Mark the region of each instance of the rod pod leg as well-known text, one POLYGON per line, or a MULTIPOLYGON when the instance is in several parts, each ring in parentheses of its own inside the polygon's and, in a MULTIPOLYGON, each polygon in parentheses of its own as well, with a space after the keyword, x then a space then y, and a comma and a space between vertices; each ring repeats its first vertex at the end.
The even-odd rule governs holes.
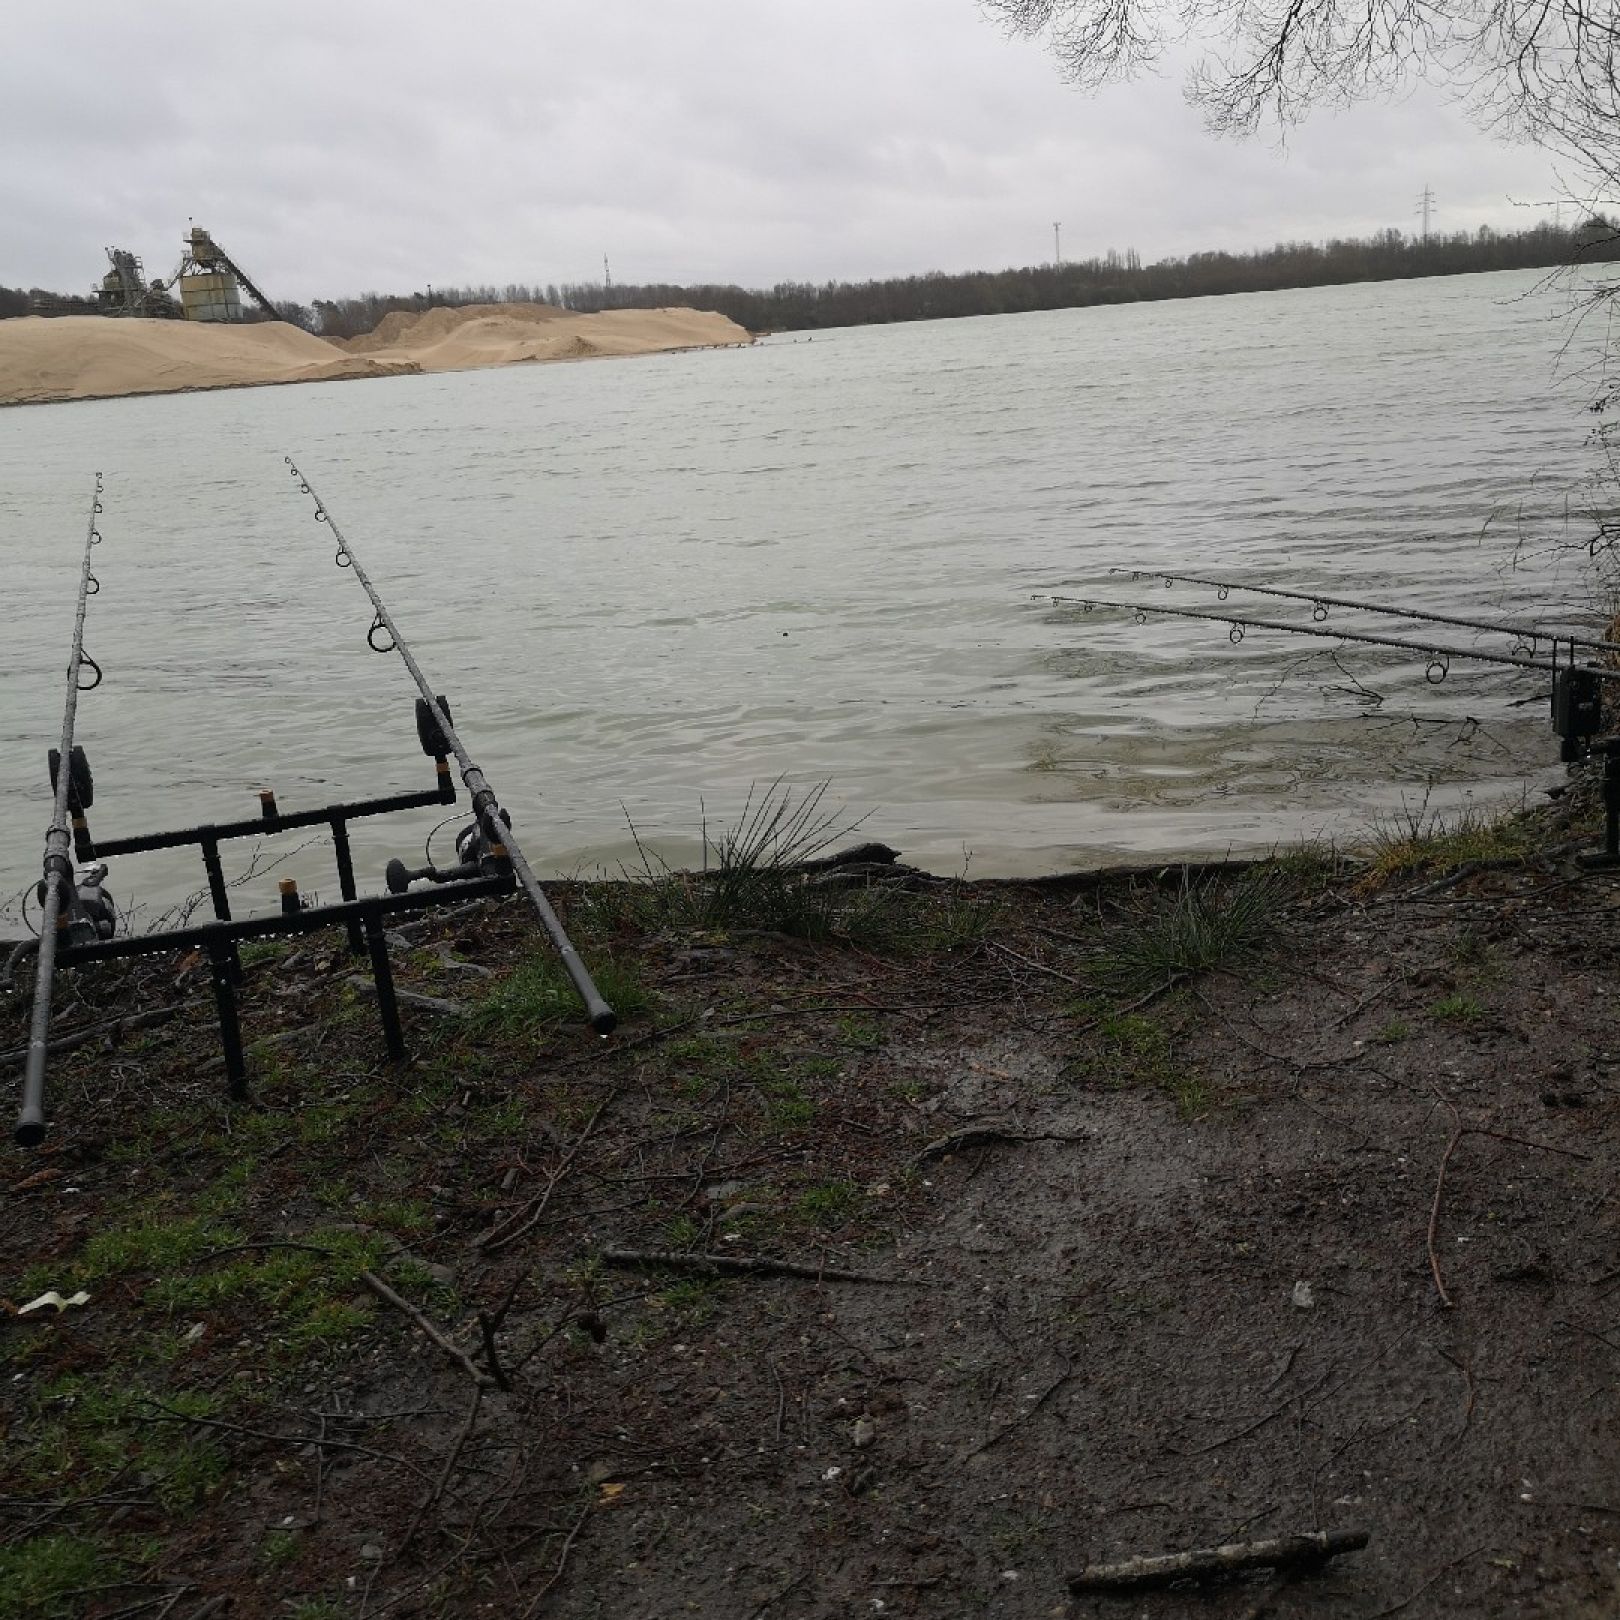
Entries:
POLYGON ((227 1074, 228 1093, 233 1101, 244 1101, 248 1096, 246 1071, 235 990, 240 974, 233 942, 210 945, 210 975, 217 1009, 227 1074))
POLYGON ((380 917, 372 912, 365 918, 365 933, 377 996, 378 1005, 389 1056, 394 1063, 404 1063, 408 1057, 400 1022, 386 939, 380 917))
POLYGON ((1578 865, 1589 870, 1602 870, 1620 867, 1620 739, 1610 739, 1604 745, 1603 801, 1605 810, 1605 841, 1603 849, 1583 852, 1577 856, 1578 865))

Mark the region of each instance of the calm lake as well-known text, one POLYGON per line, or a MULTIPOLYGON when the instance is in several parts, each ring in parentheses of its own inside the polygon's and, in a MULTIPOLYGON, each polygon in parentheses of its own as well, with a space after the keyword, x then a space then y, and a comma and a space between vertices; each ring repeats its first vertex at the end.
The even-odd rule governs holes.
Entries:
MULTIPOLYGON (((430 784, 403 665, 366 647, 370 608, 281 463, 292 452, 326 499, 509 808, 538 869, 587 873, 633 856, 628 823, 675 861, 694 855, 700 826, 734 818, 753 783, 832 781, 831 799, 918 865, 979 875, 1037 873, 1122 858, 1262 848, 1303 835, 1348 837, 1405 803, 1499 802, 1559 773, 1535 677, 1454 667, 1431 686, 1422 662, 1253 631, 1235 646, 1222 625, 1055 611, 1031 595, 1078 581, 1104 595, 1217 608, 1214 594, 1108 577, 1113 565, 1220 573, 1485 617, 1578 611, 1586 604, 1570 554, 1593 463, 1585 404, 1601 333, 1570 326, 1567 294, 1520 273, 782 336, 753 350, 0 410, 0 551, 8 648, 0 674, 0 892, 37 878, 92 471, 107 483, 86 641, 107 679, 78 711, 98 790, 90 824, 104 836, 256 814, 256 789, 273 785, 283 810, 430 784)), ((109 888, 155 910, 201 884, 190 859, 158 854, 118 862, 109 888)), ((390 853, 415 859, 436 814, 356 827, 360 869, 376 878, 390 853)), ((263 901, 278 875, 335 894, 328 859, 311 847, 243 891, 263 901)), ((234 849, 263 868, 302 838, 234 849)), ((1252 612, 1310 623, 1309 610, 1256 600, 1252 612)), ((1466 631, 1416 632, 1445 646, 1475 646, 1466 631)))

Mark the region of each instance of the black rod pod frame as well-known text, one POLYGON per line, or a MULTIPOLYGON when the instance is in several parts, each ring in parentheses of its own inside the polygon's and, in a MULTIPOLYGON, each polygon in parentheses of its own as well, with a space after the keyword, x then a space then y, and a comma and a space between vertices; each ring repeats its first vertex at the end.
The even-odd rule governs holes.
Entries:
POLYGON ((93 857, 84 818, 94 792, 87 756, 74 744, 78 695, 102 684, 102 668, 84 651, 83 638, 88 599, 101 589, 91 566, 92 548, 102 541, 96 522, 102 511, 103 479, 96 471, 80 574, 60 746, 49 755, 54 807, 46 835, 40 893, 42 912, 23 1086, 14 1134, 19 1145, 35 1146, 43 1139, 46 1066, 56 967, 70 942, 97 927, 81 900, 71 850, 87 861, 93 857))
POLYGON ((376 651, 398 651, 420 693, 419 732, 423 725, 422 712, 425 707, 436 739, 446 742, 461 768, 462 779, 470 794, 476 822, 486 846, 500 851, 535 910, 584 1005, 588 1022, 598 1034, 607 1035, 617 1026, 617 1015, 600 993, 512 833, 510 817, 501 807, 495 792, 462 743, 441 698, 435 694, 366 571, 313 486, 288 455, 282 458, 300 492, 311 496, 316 521, 328 527, 336 544, 335 565, 351 570, 370 600, 375 615, 366 640, 376 651), (387 643, 378 641, 379 632, 387 635, 387 643))

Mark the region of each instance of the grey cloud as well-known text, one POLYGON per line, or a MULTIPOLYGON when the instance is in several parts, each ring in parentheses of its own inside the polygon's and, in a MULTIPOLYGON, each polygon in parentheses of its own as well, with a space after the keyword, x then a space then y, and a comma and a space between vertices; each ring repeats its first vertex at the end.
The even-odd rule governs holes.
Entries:
POLYGON ((1481 136, 1432 88, 1401 103, 1315 117, 1286 148, 1215 141, 1182 101, 1176 69, 1088 101, 1066 90, 1036 47, 1004 40, 969 0, 708 0, 602 8, 473 0, 454 9, 413 0, 292 1, 253 10, 84 0, 12 19, 0 68, 0 282, 83 288, 100 272, 103 243, 133 246, 155 272, 172 266, 188 216, 210 226, 275 294, 299 298, 436 282, 594 279, 606 251, 621 279, 824 279, 1033 262, 1050 254, 1050 220, 1063 219, 1065 251, 1076 257, 1132 244, 1148 256, 1412 225, 1412 201, 1426 182, 1440 194, 1442 228, 1523 224, 1509 199, 1550 200, 1557 187, 1543 157, 1481 136))

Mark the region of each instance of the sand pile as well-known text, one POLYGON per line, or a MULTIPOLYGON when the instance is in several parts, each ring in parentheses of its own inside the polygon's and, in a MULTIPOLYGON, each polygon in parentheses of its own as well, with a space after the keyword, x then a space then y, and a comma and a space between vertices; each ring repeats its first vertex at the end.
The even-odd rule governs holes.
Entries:
POLYGON ((57 318, 25 317, 0 321, 0 405, 224 387, 382 376, 416 369, 405 361, 338 353, 330 343, 281 322, 230 326, 163 320, 74 316, 57 318))
POLYGON ((688 348, 751 343, 750 333, 722 315, 686 308, 607 311, 595 314, 574 314, 541 304, 502 304, 439 308, 416 313, 395 312, 385 317, 373 333, 339 343, 346 351, 389 362, 406 362, 429 372, 606 356, 642 354, 688 348))

